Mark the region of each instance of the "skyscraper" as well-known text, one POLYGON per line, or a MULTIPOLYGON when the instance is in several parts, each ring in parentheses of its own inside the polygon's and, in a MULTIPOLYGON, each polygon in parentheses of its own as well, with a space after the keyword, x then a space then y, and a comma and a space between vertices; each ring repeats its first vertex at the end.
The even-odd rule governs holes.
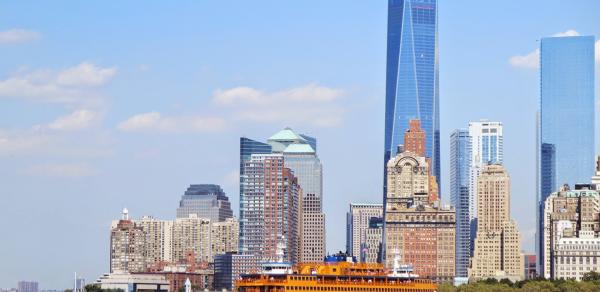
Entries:
POLYGON ((300 200, 299 195, 301 191, 297 179, 291 170, 285 166, 283 154, 252 154, 249 160, 244 162, 242 175, 242 179, 244 193, 240 193, 240 251, 245 254, 255 255, 264 260, 275 260, 278 244, 285 244, 284 259, 295 263, 298 259, 299 227, 298 221, 300 200))
POLYGON ((273 153, 282 153, 284 157, 285 165, 292 170, 302 190, 301 205, 299 220, 301 220, 301 227, 299 241, 299 261, 304 262, 317 262, 322 260, 326 253, 325 228, 325 216, 322 210, 322 165, 316 152, 317 142, 315 138, 294 132, 291 128, 285 128, 270 137, 267 142, 272 148, 273 153))
MULTIPOLYGON (((594 80, 594 48, 595 38, 591 36, 574 36, 572 37, 554 37, 542 38, 540 46, 540 108, 538 124, 538 164, 537 168, 538 186, 538 219, 536 240, 537 258, 540 264, 544 262, 542 251, 544 245, 543 240, 544 236, 541 217, 545 200, 549 194, 555 191, 564 183, 578 183, 587 182, 594 168, 595 119, 594 80)), ((548 274, 545 270, 540 274, 548 274)))
POLYGON ((470 160, 471 146, 469 132, 463 129, 453 131, 450 140, 450 183, 451 201, 456 210, 456 277, 468 277, 469 260, 471 248, 471 234, 470 199, 470 160))
MULTIPOLYGON (((425 153, 432 161, 432 174, 436 176, 439 186, 440 176, 440 145, 438 70, 437 0, 388 0, 388 9, 387 55, 386 76, 385 140, 384 148, 384 169, 389 159, 397 154, 397 146, 403 143, 403 136, 409 125, 410 119, 419 119, 426 134, 425 153)), ((386 185, 384 181, 384 190, 386 185)))
POLYGON ((524 279, 523 260, 521 254, 521 238, 515 221, 510 219, 510 178, 504 167, 498 164, 491 164, 483 167, 479 177, 477 190, 478 196, 477 200, 478 210, 477 230, 471 268, 469 272, 469 278, 478 279, 486 279, 492 277, 504 277, 515 281, 524 279))
MULTIPOLYGON (((299 234, 297 246, 298 260, 305 262, 321 261, 326 252, 325 237, 325 216, 322 210, 323 189, 322 184, 322 165, 316 151, 317 147, 317 139, 303 134, 299 134, 290 128, 284 128, 267 139, 267 144, 245 138, 241 138, 240 151, 240 157, 242 164, 240 180, 241 194, 246 194, 243 162, 251 160, 252 154, 278 154, 283 157, 284 165, 292 171, 302 191, 299 198, 301 202, 298 217, 299 234)), ((240 214, 250 214, 250 210, 246 213, 245 209, 249 205, 244 205, 241 199, 240 214)), ((247 221, 240 217, 240 226, 243 231, 247 221)))
POLYGON ((200 184, 196 185, 190 185, 183 195, 181 199, 179 208, 177 210, 177 218, 188 218, 190 214, 195 214, 200 218, 208 219, 212 222, 221 222, 233 217, 233 214, 230 203, 227 196, 219 185, 209 184, 200 184))

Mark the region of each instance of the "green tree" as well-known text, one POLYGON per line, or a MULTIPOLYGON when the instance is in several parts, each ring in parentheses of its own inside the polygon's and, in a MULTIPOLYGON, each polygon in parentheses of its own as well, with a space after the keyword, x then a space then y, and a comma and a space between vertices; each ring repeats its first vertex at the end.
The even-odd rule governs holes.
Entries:
POLYGON ((590 272, 585 273, 582 279, 584 281, 600 281, 600 273, 598 273, 594 271, 590 271, 590 272))
POLYGON ((439 292, 457 292, 458 290, 458 288, 450 284, 444 283, 446 284, 440 284, 438 288, 439 290, 439 292))
POLYGON ((87 284, 85 287, 85 291, 88 292, 102 292, 101 286, 98 284, 87 284))
POLYGON ((552 282, 548 281, 533 281, 526 283, 521 289, 522 291, 535 292, 560 292, 560 291, 552 282))

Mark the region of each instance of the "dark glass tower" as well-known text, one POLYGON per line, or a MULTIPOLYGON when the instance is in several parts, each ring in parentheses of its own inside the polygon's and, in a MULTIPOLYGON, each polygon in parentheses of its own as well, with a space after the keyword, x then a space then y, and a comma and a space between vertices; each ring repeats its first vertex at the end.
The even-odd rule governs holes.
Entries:
POLYGON ((440 186, 440 151, 438 80, 437 12, 437 0, 389 0, 388 5, 387 65, 386 80, 385 137, 384 166, 390 158, 396 155, 398 145, 403 144, 403 136, 411 119, 420 119, 422 128, 426 133, 426 156, 431 158, 433 172, 440 186))
POLYGON ((468 271, 470 254, 472 249, 471 240, 475 236, 471 236, 472 232, 471 227, 470 199, 470 185, 471 145, 469 131, 465 129, 455 130, 451 135, 450 140, 450 183, 451 203, 455 206, 456 214, 456 248, 455 271, 456 277, 468 277, 468 271))

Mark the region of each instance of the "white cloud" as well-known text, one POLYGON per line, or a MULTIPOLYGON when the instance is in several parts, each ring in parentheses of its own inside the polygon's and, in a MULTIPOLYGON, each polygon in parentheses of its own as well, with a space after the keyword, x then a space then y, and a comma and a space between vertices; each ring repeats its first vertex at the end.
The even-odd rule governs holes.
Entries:
POLYGON ((79 130, 87 128, 97 121, 98 121, 99 117, 99 113, 89 110, 81 109, 75 111, 68 115, 60 117, 54 121, 48 124, 48 128, 55 130, 63 130, 67 131, 74 130, 79 130))
POLYGON ((21 171, 20 170, 20 174, 32 176, 56 177, 63 178, 71 178, 86 177, 96 175, 98 172, 86 164, 76 163, 67 163, 65 164, 43 164, 31 166, 21 171))
POLYGON ((226 121, 220 118, 197 116, 198 115, 174 117, 164 117, 158 112, 149 112, 132 116, 128 119, 120 123, 117 128, 122 131, 127 132, 151 132, 174 133, 190 133, 213 132, 218 132, 224 130, 226 127, 226 121))
POLYGON ((240 121, 267 122, 279 122, 289 125, 302 123, 318 127, 333 127, 341 124, 345 110, 339 101, 343 95, 342 90, 322 86, 315 83, 270 93, 249 87, 237 87, 225 90, 216 90, 212 98, 214 104, 233 109, 234 113, 229 115, 240 121))
POLYGON ((48 149, 46 148, 54 143, 53 139, 47 135, 40 133, 37 131, 9 131, 0 129, 0 156, 5 155, 13 155, 21 153, 29 153, 38 151, 40 149, 48 149))
POLYGON ((11 30, 0 31, 0 45, 14 44, 23 43, 27 42, 34 41, 40 38, 40 34, 34 31, 22 29, 9 29, 11 30))
POLYGON ((575 30, 571 30, 573 29, 569 30, 566 30, 568 31, 556 33, 551 36, 555 37, 564 37, 577 36, 581 35, 575 30))
POLYGON ((84 62, 76 66, 59 71, 43 70, 37 70, 16 74, 6 79, 0 81, 0 97, 21 98, 44 102, 65 103, 90 103, 97 102, 98 94, 93 91, 93 88, 106 84, 117 72, 117 68, 102 68, 87 62, 84 62))
POLYGON ((47 124, 42 126, 37 126, 27 129, 4 129, 0 128, 0 157, 36 157, 69 158, 104 158, 113 155, 113 150, 114 140, 109 131, 80 131, 76 132, 68 131, 59 131, 51 129, 47 124))
POLYGON ((509 61, 510 65, 517 68, 534 69, 538 68, 539 64, 539 57, 540 53, 539 49, 536 49, 536 50, 526 55, 521 56, 521 55, 514 56, 509 59, 509 61))
POLYGON ((263 105, 284 102, 327 102, 332 101, 341 96, 343 92, 340 90, 321 86, 316 83, 311 83, 304 86, 289 89, 270 93, 263 92, 250 87, 237 87, 226 90, 217 90, 213 95, 213 100, 216 104, 225 105, 230 105, 243 103, 246 104, 252 104, 263 105))
POLYGON ((117 69, 115 67, 109 68, 102 68, 88 62, 84 62, 74 67, 69 68, 59 72, 56 80, 59 85, 72 86, 99 86, 104 84, 113 77, 117 73, 117 69))
POLYGON ((224 90, 216 90, 213 96, 213 101, 218 104, 225 105, 229 105, 242 102, 243 103, 248 103, 263 104, 267 102, 267 97, 261 92, 255 89, 248 87, 237 87, 232 89, 224 90))

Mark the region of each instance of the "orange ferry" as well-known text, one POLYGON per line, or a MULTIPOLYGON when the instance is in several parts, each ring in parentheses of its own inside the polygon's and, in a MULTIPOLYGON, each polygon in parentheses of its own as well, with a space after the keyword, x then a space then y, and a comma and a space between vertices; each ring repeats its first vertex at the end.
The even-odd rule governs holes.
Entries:
POLYGON ((236 292, 285 292, 289 291, 302 292, 330 291, 392 292, 434 292, 438 291, 436 284, 430 280, 418 279, 417 275, 412 274, 412 269, 407 266, 401 266, 396 262, 392 273, 388 273, 381 264, 356 263, 353 258, 343 255, 327 256, 324 263, 309 263, 301 264, 294 268, 289 263, 279 262, 263 263, 261 273, 253 274, 244 274, 236 283, 236 292))

